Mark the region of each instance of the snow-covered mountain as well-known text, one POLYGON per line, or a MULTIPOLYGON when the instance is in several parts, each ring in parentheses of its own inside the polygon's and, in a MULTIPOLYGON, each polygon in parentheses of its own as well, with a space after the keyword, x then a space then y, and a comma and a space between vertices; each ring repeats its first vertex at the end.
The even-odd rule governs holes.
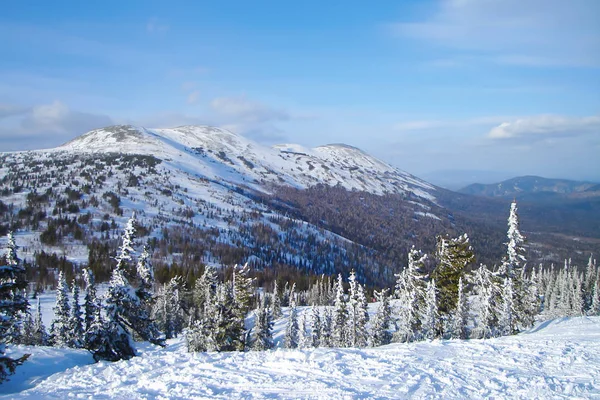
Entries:
MULTIPOLYGON (((139 241, 152 241, 156 261, 166 267, 173 264, 192 270, 202 264, 229 265, 248 262, 258 269, 274 266, 289 273, 346 273, 354 269, 363 281, 388 285, 406 260, 406 249, 414 245, 430 253, 435 251, 435 235, 470 233, 479 261, 493 264, 499 260, 504 250, 506 204, 481 198, 478 204, 471 198, 441 189, 348 145, 332 144, 309 149, 292 143, 267 147, 220 128, 197 126, 186 126, 169 129, 150 129, 122 125, 93 130, 55 149, 0 154, 0 247, 8 230, 14 230, 24 258, 34 263, 41 252, 66 256, 68 260, 80 265, 96 263, 95 273, 109 274, 120 231, 134 210, 143 229, 139 241), (473 213, 473 204, 486 212, 473 213), (98 253, 99 242, 108 245, 98 253)), ((562 250, 552 243, 552 259, 559 263, 564 254, 574 254, 573 248, 562 250)), ((592 246, 578 240, 577 255, 595 252, 592 246)), ((546 257, 547 251, 540 251, 534 257, 546 257)))
POLYGON ((122 153, 152 155, 185 172, 212 180, 221 180, 236 184, 242 184, 264 192, 270 184, 285 184, 300 188, 306 188, 320 183, 330 185, 342 185, 345 189, 364 191, 376 194, 409 192, 428 200, 434 199, 435 187, 354 147, 342 144, 331 144, 309 149, 293 143, 268 147, 220 128, 204 126, 184 126, 168 129, 150 129, 125 125, 118 125, 91 131, 59 147, 54 151, 110 153, 122 153))
MULTIPOLYGON (((57 148, 24 152, 0 153, 0 246, 8 229, 16 230, 24 258, 33 262, 40 252, 63 254, 71 261, 81 265, 95 262, 97 242, 109 243, 109 254, 116 244, 115 238, 134 210, 144 230, 141 240, 153 241, 156 261, 168 265, 174 263, 193 270, 202 264, 229 265, 248 262, 258 269, 273 266, 318 274, 344 272, 354 269, 366 280, 382 282, 392 279, 395 269, 387 266, 378 252, 392 252, 390 247, 374 249, 383 237, 403 231, 412 233, 395 240, 395 246, 406 248, 408 240, 421 246, 428 230, 445 231, 449 214, 436 203, 437 188, 352 146, 337 144, 308 148, 293 144, 265 146, 220 128, 203 126, 183 126, 166 130, 120 125, 93 130, 57 148), (358 206, 373 216, 382 206, 389 215, 384 224, 371 219, 375 232, 362 220, 368 216, 355 213, 358 206), (333 215, 356 215, 355 222, 375 234, 364 235, 341 220, 327 221, 333 215), (322 199, 335 207, 333 212, 322 208, 322 199), (385 198, 385 204, 375 204, 379 198, 385 198), (322 194, 328 187, 336 193, 322 194), (426 220, 422 233, 418 223, 426 220)), ((108 255, 97 260, 100 266, 96 273, 109 272, 111 263, 108 255)))

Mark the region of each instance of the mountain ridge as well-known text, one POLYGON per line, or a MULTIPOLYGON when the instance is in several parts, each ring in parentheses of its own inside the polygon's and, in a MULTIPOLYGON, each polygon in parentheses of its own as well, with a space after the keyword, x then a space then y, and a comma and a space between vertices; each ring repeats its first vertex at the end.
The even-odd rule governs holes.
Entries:
POLYGON ((533 175, 528 175, 511 178, 497 183, 489 184, 481 184, 477 183, 469 185, 459 190, 458 192, 467 194, 490 197, 517 198, 539 194, 547 194, 570 197, 576 197, 578 193, 597 191, 600 185, 593 182, 551 178, 546 178, 533 175))
POLYGON ((428 200, 434 199, 435 186, 386 163, 353 146, 345 144, 331 144, 308 148, 293 144, 265 146, 221 128, 206 126, 182 126, 174 128, 152 129, 127 125, 116 125, 88 132, 52 150, 58 151, 103 152, 133 153, 156 156, 186 167, 186 169, 197 169, 198 173, 209 179, 216 179, 224 177, 236 183, 243 183, 255 189, 265 191, 261 181, 305 188, 321 183, 332 185, 340 184, 350 190, 362 190, 377 194, 410 192, 428 200), (221 164, 227 171, 214 171, 215 164, 221 164))

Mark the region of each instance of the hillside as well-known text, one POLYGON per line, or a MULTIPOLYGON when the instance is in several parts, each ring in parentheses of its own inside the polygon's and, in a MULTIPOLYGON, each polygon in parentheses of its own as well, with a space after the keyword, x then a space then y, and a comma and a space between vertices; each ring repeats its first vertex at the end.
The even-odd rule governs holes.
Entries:
MULTIPOLYGON (((99 280, 108 279, 119 237, 126 220, 135 210, 139 224, 139 241, 151 244, 153 260, 160 282, 177 273, 193 281, 204 264, 225 265, 248 263, 267 281, 275 276, 300 282, 309 275, 356 271, 362 281, 375 285, 389 284, 406 262, 407 251, 413 244, 432 254, 436 235, 469 233, 479 262, 495 265, 503 255, 509 201, 458 194, 436 187, 348 145, 334 144, 309 149, 292 143, 267 147, 217 127, 187 126, 170 129, 151 129, 129 126, 114 126, 91 131, 55 149, 0 154, 0 245, 9 229, 16 230, 22 256, 32 266, 29 278, 41 287, 54 284, 53 268, 67 269, 71 277, 80 265, 90 265, 99 280)), ((546 210, 522 205, 524 231, 530 239, 530 262, 561 262, 566 256, 583 266, 590 252, 600 253, 598 225, 583 208, 578 219, 566 218, 564 210, 552 211, 551 218, 539 217, 546 210)))
POLYGON ((164 398, 177 399, 200 398, 304 398, 315 399, 346 398, 492 398, 592 398, 600 395, 597 383, 600 378, 600 317, 561 318, 543 323, 519 335, 483 340, 439 340, 406 344, 393 344, 377 348, 359 349, 340 349, 326 348, 237 353, 187 353, 182 338, 172 340, 165 349, 149 346, 140 347, 141 356, 127 361, 93 364, 90 354, 82 350, 22 347, 11 348, 10 354, 32 353, 31 359, 0 389, 0 398, 21 399, 60 399, 68 397, 120 398, 164 398))

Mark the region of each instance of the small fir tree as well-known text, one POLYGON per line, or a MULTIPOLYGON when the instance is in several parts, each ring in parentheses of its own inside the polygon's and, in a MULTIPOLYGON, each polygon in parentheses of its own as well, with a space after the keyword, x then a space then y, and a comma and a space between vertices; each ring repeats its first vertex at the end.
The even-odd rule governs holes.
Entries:
POLYGON ((391 321, 391 307, 388 293, 390 289, 384 289, 379 292, 375 291, 375 296, 379 304, 378 310, 373 320, 373 323, 371 339, 371 345, 375 347, 391 343, 392 335, 389 330, 389 328, 391 321))
POLYGON ((42 317, 41 302, 38 296, 37 308, 35 316, 33 320, 33 332, 34 344, 40 346, 44 346, 48 345, 49 341, 49 337, 43 322, 42 317))
POLYGON ((438 336, 438 331, 439 319, 437 297, 437 290, 435 280, 433 279, 427 284, 424 313, 422 316, 422 323, 423 335, 426 339, 433 340, 438 336))
POLYGON ((464 287, 462 277, 459 281, 458 292, 458 296, 457 305, 453 313, 452 320, 451 333, 451 337, 455 339, 465 339, 468 337, 467 330, 468 310, 467 297, 464 291, 464 287))
POLYGON ((294 349, 298 347, 299 343, 299 329, 297 317, 297 310, 295 301, 292 300, 291 304, 290 304, 288 320, 284 340, 284 344, 286 348, 290 349, 294 349))
POLYGON ((273 326, 273 321, 271 311, 267 306, 265 300, 259 302, 259 306, 255 311, 255 320, 254 335, 252 343, 252 350, 262 351, 271 349, 274 345, 272 332, 273 326))
POLYGON ((84 310, 84 314, 85 348, 91 349, 90 344, 92 341, 92 336, 97 337, 101 328, 102 330, 101 309, 101 305, 97 295, 93 273, 90 269, 83 269, 83 275, 85 283, 84 310))
POLYGON ((320 313, 318 308, 313 305, 311 311, 312 316, 311 321, 311 347, 316 348, 321 346, 321 342, 322 326, 320 313))
POLYGON ((512 279, 509 277, 505 278, 501 296, 501 300, 499 320, 499 325, 500 333, 504 335, 511 335, 517 332, 517 328, 515 324, 515 307, 514 300, 512 279))
POLYGON ((461 277, 463 276, 466 266, 474 261, 474 255, 468 237, 466 234, 452 239, 446 237, 438 236, 437 251, 438 264, 432 275, 436 282, 439 289, 438 301, 440 314, 443 316, 447 315, 455 308, 458 297, 458 284, 461 277))
POLYGON ((271 303, 272 305, 272 310, 273 318, 276 319, 280 318, 282 315, 281 303, 281 299, 279 293, 277 280, 275 280, 274 285, 271 303))
POLYGON ((345 298, 342 277, 339 273, 336 285, 336 294, 334 306, 334 313, 332 331, 332 345, 338 347, 347 347, 349 339, 348 331, 348 327, 347 327, 349 316, 346 299, 345 298))
POLYGON ((152 307, 153 294, 153 290, 155 282, 154 277, 154 271, 150 261, 150 255, 147 246, 143 246, 143 250, 138 259, 136 270, 139 281, 139 285, 136 292, 142 302, 148 310, 152 307))
POLYGON ((79 288, 73 279, 72 286, 72 301, 69 320, 69 333, 70 339, 69 346, 71 347, 78 348, 83 347, 85 343, 84 326, 84 322, 82 319, 82 314, 81 307, 79 303, 79 288))
POLYGON ((54 308, 54 318, 51 327, 51 335, 53 344, 58 347, 68 347, 72 345, 71 336, 70 316, 71 314, 69 300, 69 293, 67 283, 63 272, 60 270, 56 292, 56 304, 54 308))

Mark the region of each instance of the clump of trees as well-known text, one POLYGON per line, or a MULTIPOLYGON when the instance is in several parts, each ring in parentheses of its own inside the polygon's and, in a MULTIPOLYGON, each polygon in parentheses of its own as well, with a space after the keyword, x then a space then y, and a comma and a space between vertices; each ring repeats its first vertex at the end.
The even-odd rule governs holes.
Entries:
POLYGON ((362 284, 364 277, 352 270, 346 282, 341 274, 321 277, 312 281, 306 290, 298 290, 296 283, 275 281, 271 291, 259 291, 248 264, 223 270, 208 264, 192 285, 183 276, 173 276, 161 285, 156 282, 149 247, 137 245, 135 215, 128 220, 115 258, 106 295, 99 298, 92 269, 86 268, 78 275, 84 286, 81 294, 76 275, 68 279, 62 270, 58 275, 53 320, 48 333, 42 321, 39 303, 35 315, 31 314, 25 291, 27 284, 24 267, 18 257, 14 237, 9 233, 6 254, 0 268, 0 380, 6 378, 27 356, 15 360, 3 355, 7 344, 46 345, 88 349, 96 360, 116 361, 136 356, 134 341, 144 340, 162 346, 165 340, 185 335, 188 351, 262 351, 274 348, 273 327, 275 319, 285 318, 286 327, 282 345, 287 348, 380 346, 393 342, 410 342, 418 340, 484 338, 514 334, 533 325, 536 319, 581 315, 600 315, 600 277, 596 262, 590 257, 586 270, 581 270, 567 261, 562 268, 527 267, 525 238, 520 232, 517 204, 513 202, 510 209, 505 256, 497 267, 475 266, 475 254, 466 233, 456 237, 438 236, 435 254, 430 256, 413 247, 408 252, 406 266, 397 274, 394 289, 373 290, 362 284), (369 314, 369 300, 374 296, 378 301, 377 309, 369 314), (435 268, 427 268, 433 260, 435 268))

